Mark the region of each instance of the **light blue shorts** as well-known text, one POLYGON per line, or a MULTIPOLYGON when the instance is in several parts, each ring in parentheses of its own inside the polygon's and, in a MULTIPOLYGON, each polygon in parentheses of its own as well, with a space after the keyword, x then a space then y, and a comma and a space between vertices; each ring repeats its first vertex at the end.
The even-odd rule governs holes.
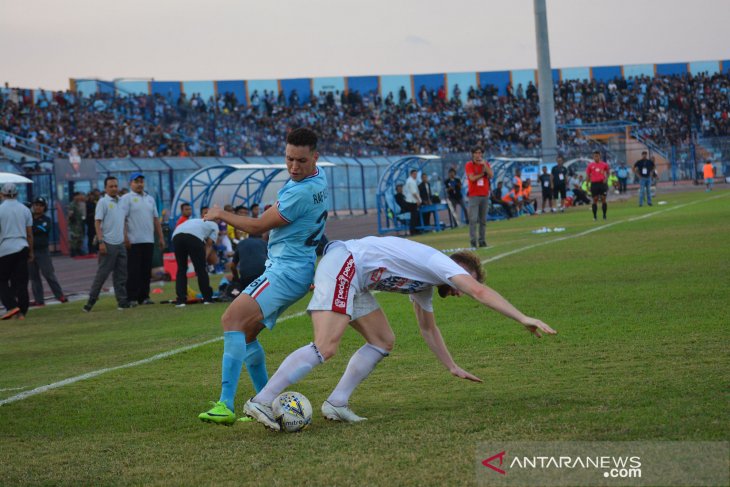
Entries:
POLYGON ((291 305, 300 299, 308 292, 313 281, 314 273, 314 265, 305 265, 298 269, 283 269, 283 265, 275 264, 265 270, 263 274, 255 280, 243 291, 252 297, 259 305, 263 315, 263 323, 269 330, 273 329, 279 316, 291 305))

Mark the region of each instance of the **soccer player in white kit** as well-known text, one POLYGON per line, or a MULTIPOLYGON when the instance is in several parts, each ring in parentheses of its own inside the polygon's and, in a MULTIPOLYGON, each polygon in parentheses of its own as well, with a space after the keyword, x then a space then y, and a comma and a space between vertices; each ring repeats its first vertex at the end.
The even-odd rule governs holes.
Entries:
POLYGON ((433 353, 454 376, 477 382, 482 380, 459 367, 452 358, 436 324, 433 312, 432 299, 434 286, 441 297, 468 295, 485 305, 521 324, 536 337, 557 332, 542 321, 525 315, 494 290, 482 284, 483 274, 481 263, 477 255, 470 252, 459 252, 450 256, 420 243, 396 237, 368 237, 357 240, 330 242, 316 271, 314 295, 308 306, 313 322, 314 342, 299 348, 286 358, 264 388, 247 403, 247 413, 271 429, 279 429, 270 407, 274 399, 290 385, 300 380, 314 368, 334 356, 348 323, 364 337, 367 343, 354 354, 337 386, 321 407, 324 418, 337 421, 356 422, 364 420, 349 409, 348 400, 354 390, 392 349, 395 337, 385 315, 372 295, 371 290, 409 294, 421 333, 433 353))

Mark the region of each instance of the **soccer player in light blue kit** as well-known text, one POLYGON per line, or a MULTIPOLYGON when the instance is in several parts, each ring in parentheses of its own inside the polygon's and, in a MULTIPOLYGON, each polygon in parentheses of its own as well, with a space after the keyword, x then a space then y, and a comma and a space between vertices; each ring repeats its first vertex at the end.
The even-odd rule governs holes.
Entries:
POLYGON ((306 128, 299 128, 290 132, 286 140, 286 163, 290 178, 278 193, 277 202, 258 219, 228 213, 214 205, 203 218, 207 220, 219 219, 250 234, 261 234, 270 230, 266 271, 248 286, 230 305, 221 318, 224 334, 224 351, 222 361, 222 384, 220 398, 209 411, 199 414, 199 420, 231 426, 235 421, 234 400, 243 363, 245 363, 256 392, 260 391, 268 381, 264 351, 256 337, 264 328, 273 329, 279 314, 307 293, 313 281, 316 257, 315 250, 323 235, 327 214, 327 180, 325 174, 317 168, 317 134, 306 128))

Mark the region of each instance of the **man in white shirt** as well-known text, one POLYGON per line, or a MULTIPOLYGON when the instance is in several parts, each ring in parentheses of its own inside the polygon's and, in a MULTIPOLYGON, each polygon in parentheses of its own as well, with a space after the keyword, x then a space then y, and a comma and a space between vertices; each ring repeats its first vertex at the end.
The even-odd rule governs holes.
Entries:
POLYGON ((139 304, 154 304, 150 299, 150 285, 153 253, 156 231, 160 248, 164 249, 165 241, 162 231, 156 204, 154 198, 144 191, 145 183, 145 178, 142 173, 136 172, 130 175, 130 192, 121 197, 120 206, 124 212, 126 219, 125 245, 127 249, 127 297, 130 302, 135 302, 139 304))
POLYGON ((219 230, 218 223, 214 221, 205 221, 201 219, 189 219, 177 227, 173 233, 172 238, 177 266, 176 285, 177 307, 185 307, 187 299, 187 277, 188 257, 191 260, 197 277, 199 289, 203 297, 203 303, 208 304, 212 302, 212 289, 209 284, 209 279, 206 265, 207 259, 213 249, 213 245, 217 238, 219 230))
POLYGON ((420 225, 420 216, 418 207, 422 204, 420 197, 417 179, 418 170, 414 169, 411 169, 410 176, 406 181, 403 188, 406 203, 407 203, 409 207, 402 209, 410 212, 411 216, 410 223, 410 232, 412 236, 418 233, 418 231, 416 227, 420 225))
POLYGON ((118 189, 118 181, 116 177, 109 176, 104 180, 105 194, 97 203, 95 210, 95 228, 99 250, 97 271, 91 286, 87 303, 83 306, 83 311, 90 312, 98 299, 102 286, 110 274, 113 274, 113 287, 120 311, 132 307, 127 298, 127 252, 124 243, 125 215, 119 204, 118 189))
POLYGON ((278 430, 279 426, 271 412, 271 402, 291 384, 299 381, 312 369, 334 356, 348 323, 365 338, 367 343, 353 355, 343 376, 335 389, 322 406, 323 417, 336 421, 355 422, 364 420, 349 409, 348 400, 353 391, 372 371, 380 360, 389 355, 394 343, 395 337, 385 315, 370 292, 374 290, 410 294, 421 333, 431 350, 453 376, 477 382, 482 380, 458 366, 451 357, 435 321, 432 303, 434 287, 441 297, 469 295, 484 305, 516 321, 537 337, 557 333, 542 321, 526 316, 495 291, 482 283, 483 273, 479 257, 471 252, 459 252, 449 257, 437 250, 420 243, 395 237, 367 237, 359 240, 330 242, 316 271, 314 294, 308 308, 313 321, 314 341, 290 354, 262 390, 245 405, 245 413, 272 429, 278 430))
POLYGON ((32 214, 26 206, 17 201, 17 186, 12 183, 5 183, 0 190, 3 199, 0 208, 0 298, 7 311, 0 319, 4 320, 16 316, 21 319, 26 315, 29 307, 28 284, 28 262, 33 260, 33 253, 32 214))

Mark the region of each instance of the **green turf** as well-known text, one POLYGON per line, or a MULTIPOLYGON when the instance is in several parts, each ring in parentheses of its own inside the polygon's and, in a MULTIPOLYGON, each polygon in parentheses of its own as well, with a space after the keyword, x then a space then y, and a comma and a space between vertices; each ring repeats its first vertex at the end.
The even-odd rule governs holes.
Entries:
MULTIPOLYGON (((473 457, 479 442, 497 440, 729 440, 728 298, 730 285, 730 191, 660 195, 667 205, 639 209, 633 202, 611 204, 608 222, 593 222, 585 206, 559 214, 489 224, 489 248, 478 251, 487 263, 488 283, 525 312, 542 319, 559 331, 558 336, 535 340, 510 321, 466 298, 435 299, 436 319, 457 363, 485 380, 481 385, 454 378, 436 361, 421 338, 406 296, 382 294, 377 295, 397 335, 395 350, 354 394, 351 407, 370 421, 351 426, 326 422, 316 415, 311 428, 297 435, 274 434, 253 423, 238 423, 228 429, 198 422, 197 415, 219 396, 220 340, 155 362, 113 371, 0 407, 0 485, 295 485, 467 485, 475 483, 473 457), (542 226, 567 228, 564 233, 531 234, 542 226), (532 245, 544 244, 510 255, 506 253, 532 245), (584 234, 607 223, 612 226, 584 234), (629 220, 650 213, 651 218, 629 220)), ((81 312, 81 302, 33 310, 25 321, 14 320, 0 324, 0 390, 0 399, 81 374, 134 362, 162 352, 220 337, 221 304, 178 309, 156 305, 118 312, 112 298, 103 298, 89 315, 81 312)), ((351 330, 346 333, 338 355, 293 388, 309 396, 316 413, 362 340, 351 330)), ((261 335, 271 374, 287 354, 312 339, 309 318, 298 316, 261 335)), ((466 228, 418 238, 441 249, 467 246, 466 228)), ((252 390, 244 372, 237 400, 239 409, 252 390)), ((303 300, 286 312, 291 315, 306 308, 303 300)), ((169 284, 162 298, 174 293, 169 284)))

